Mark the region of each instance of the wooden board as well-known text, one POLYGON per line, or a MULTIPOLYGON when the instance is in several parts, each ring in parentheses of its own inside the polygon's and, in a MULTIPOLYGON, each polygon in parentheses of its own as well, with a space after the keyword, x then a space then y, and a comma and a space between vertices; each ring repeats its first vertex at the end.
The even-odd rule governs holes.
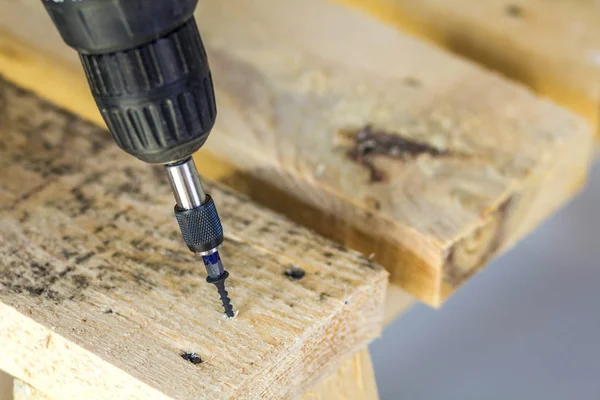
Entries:
POLYGON ((387 273, 367 258, 326 240, 220 186, 210 185, 209 190, 218 205, 227 234, 221 255, 233 276, 228 280, 230 294, 239 313, 235 320, 224 319, 214 286, 204 283, 205 272, 200 260, 185 249, 172 213, 173 200, 162 168, 146 166, 118 150, 105 132, 3 81, 0 85, 0 302, 0 368, 56 399, 74 398, 278 399, 298 397, 380 333, 387 273), (204 362, 195 365, 181 357, 187 352, 196 352, 204 362), (305 276, 290 278, 291 270, 302 270, 305 276))
POLYGON ((417 35, 451 51, 474 60, 507 76, 524 83, 539 93, 586 117, 596 128, 596 134, 600 135, 598 127, 600 106, 600 4, 593 0, 557 0, 553 1, 537 0, 520 0, 512 2, 501 0, 471 0, 449 1, 427 0, 335 0, 340 2, 359 7, 406 32, 417 35))
MULTIPOLYGON (((207 148, 238 168, 222 170, 218 179, 241 190, 257 200, 330 237, 372 255, 392 273, 392 281, 431 305, 440 305, 444 299, 496 255, 504 251, 566 201, 582 186, 590 159, 592 135, 589 127, 580 119, 500 77, 400 33, 363 14, 324 0, 257 0, 251 4, 236 0, 203 1, 197 14, 211 60, 221 115, 207 148)), ((34 30, 47 50, 66 61, 74 55, 52 36, 54 28, 42 18, 43 9, 34 30)), ((11 56, 4 69, 25 84, 29 79, 15 65, 31 66, 31 54, 19 59, 11 56)), ((79 94, 75 99, 63 90, 56 97, 74 109, 79 108, 79 94)), ((83 115, 97 115, 87 106, 82 106, 83 115)), ((18 31, 25 37, 33 35, 30 30, 18 31)), ((47 96, 55 96, 51 91, 40 89, 47 96)), ((86 91, 80 83, 77 94, 86 91)))
POLYGON ((337 371, 316 387, 303 396, 301 400, 376 400, 379 398, 373 368, 368 350, 364 350, 353 357, 348 359, 339 367, 337 371))
MULTIPOLYGON (((328 377, 322 382, 303 396, 301 400, 377 400, 378 396, 372 367, 368 351, 364 350, 343 362, 336 372, 328 377)), ((50 400, 49 397, 24 382, 19 380, 14 380, 14 398, 8 398, 5 400, 50 400)))

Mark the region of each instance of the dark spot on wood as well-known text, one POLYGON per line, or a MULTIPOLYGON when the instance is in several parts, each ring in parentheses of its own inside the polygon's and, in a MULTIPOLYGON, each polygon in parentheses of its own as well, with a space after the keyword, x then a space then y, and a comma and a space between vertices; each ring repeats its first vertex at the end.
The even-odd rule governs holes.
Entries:
POLYGON ((377 183, 384 182, 387 178, 384 172, 377 168, 373 160, 380 155, 388 158, 405 160, 416 157, 422 154, 428 154, 436 157, 448 155, 448 152, 440 150, 428 144, 419 142, 412 139, 405 138, 399 135, 377 130, 368 125, 356 131, 343 133, 354 141, 353 146, 346 152, 350 159, 363 166, 369 171, 371 183, 377 183))
POLYGON ((507 4, 505 8, 505 13, 509 16, 515 18, 520 18, 523 14, 523 10, 519 5, 513 4, 507 4))
POLYGON ((376 267, 377 264, 370 258, 363 255, 360 255, 361 262, 361 266, 369 269, 374 270, 378 267, 376 267))
POLYGON ((23 211, 21 216, 19 218, 19 222, 23 223, 27 222, 30 218, 30 213, 27 211, 23 211))
POLYGON ((343 245, 339 243, 335 242, 332 245, 333 247, 342 252, 348 252, 348 249, 343 245))
POLYGON ((181 355, 182 358, 187 361, 190 362, 195 365, 201 364, 203 361, 202 359, 197 353, 193 352, 183 352, 181 355))
POLYGON ((366 206, 372 209, 379 211, 381 208, 381 202, 377 199, 374 197, 370 195, 369 195, 365 197, 365 202, 366 206))
POLYGON ((405 85, 410 87, 413 88, 417 88, 421 86, 422 84, 419 80, 413 77, 406 77, 403 82, 404 82, 405 85))
POLYGON ((294 304, 293 303, 289 303, 288 305, 290 308, 294 308, 294 304))
POLYGON ((109 309, 104 310, 104 314, 112 314, 114 313, 112 309, 111 308, 107 308, 109 309))
POLYGON ((328 298, 331 297, 328 293, 322 292, 319 296, 319 300, 320 302, 324 302, 327 301, 328 298))
POLYGON ((121 216, 125 215, 128 211, 126 208, 125 210, 121 210, 114 214, 112 218, 113 222, 114 221, 118 220, 121 216))
POLYGON ((74 270, 74 268, 70 266, 69 266, 65 268, 65 269, 58 273, 59 278, 62 278, 74 270))
POLYGON ((89 252, 79 257, 78 257, 74 260, 75 264, 79 264, 83 263, 91 258, 95 255, 95 252, 89 252))
POLYGON ((68 260, 72 258, 73 257, 77 256, 78 253, 73 251, 68 251, 67 249, 63 249, 61 252, 62 256, 66 259, 68 260))
POLYGON ((305 277, 306 273, 303 269, 297 266, 293 265, 291 267, 284 272, 284 275, 292 280, 300 280, 305 277))
POLYGON ((264 226, 259 229, 260 234, 261 233, 270 233, 272 232, 269 226, 264 226))
POLYGON ((333 253, 329 252, 324 252, 323 255, 324 257, 329 258, 333 257, 334 255, 333 253))
POLYGON ((138 285, 142 286, 146 286, 152 289, 155 285, 148 277, 144 272, 140 271, 135 271, 133 275, 134 280, 138 285))
POLYGON ((82 275, 73 275, 71 278, 73 282, 79 290, 80 289, 84 289, 88 287, 89 285, 89 281, 87 277, 82 275))
POLYGON ((81 189, 76 187, 71 190, 71 193, 76 201, 78 206, 77 212, 76 214, 80 215, 85 213, 92 208, 94 203, 93 199, 91 199, 85 196, 81 189))

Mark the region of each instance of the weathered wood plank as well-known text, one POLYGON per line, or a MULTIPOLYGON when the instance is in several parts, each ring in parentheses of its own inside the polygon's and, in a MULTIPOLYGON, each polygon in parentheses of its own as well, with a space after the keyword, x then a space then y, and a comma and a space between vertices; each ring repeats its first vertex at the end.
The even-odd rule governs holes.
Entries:
POLYGON ((593 0, 570 1, 520 0, 513 3, 502 0, 418 1, 406 0, 335 0, 356 6, 405 31, 417 35, 453 52, 469 58, 500 72, 527 85, 537 92, 586 117, 596 128, 596 135, 599 135, 600 85, 600 4, 593 0))
MULTIPOLYGON (((370 360, 368 350, 364 350, 343 362, 337 370, 322 382, 305 394, 301 400, 377 400, 378 396, 373 369, 370 360)), ((50 398, 24 382, 19 380, 14 380, 14 400, 50 400, 50 398)), ((5 400, 13 400, 12 397, 5 400)))
POLYGON ((234 320, 224 319, 214 288, 204 282, 201 261, 185 249, 172 214, 173 199, 161 168, 151 168, 120 152, 104 132, 3 81, 0 85, 0 300, 0 368, 51 396, 60 399, 103 398, 192 398, 278 399, 299 396, 379 333, 387 273, 365 257, 326 240, 218 185, 210 186, 227 232, 222 254, 232 273, 229 290, 239 314, 234 320), (196 366, 182 358, 184 352, 197 352, 204 362, 196 366), (295 267, 305 271, 303 279, 291 280, 285 273, 295 267))
POLYGON ((379 398, 373 369, 368 350, 363 350, 352 358, 346 360, 337 371, 316 387, 303 396, 301 400, 376 400, 379 398))
MULTIPOLYGON (((255 1, 227 0, 201 2, 198 16, 213 66, 221 116, 207 147, 243 172, 221 175, 220 179, 243 190, 255 199, 373 257, 390 269, 393 281, 431 305, 437 305, 492 258, 509 247, 574 194, 583 182, 591 154, 591 130, 582 120, 498 76, 403 35, 365 15, 323 0, 255 1)), ((44 46, 65 59, 73 56, 61 43, 44 46)), ((54 30, 48 22, 36 24, 36 30, 50 37, 54 30)))

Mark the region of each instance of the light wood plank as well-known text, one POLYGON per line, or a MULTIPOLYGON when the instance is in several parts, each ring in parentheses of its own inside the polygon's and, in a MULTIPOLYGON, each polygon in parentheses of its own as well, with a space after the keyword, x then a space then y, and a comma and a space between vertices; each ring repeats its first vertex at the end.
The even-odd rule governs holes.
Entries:
POLYGON ((336 0, 362 9, 406 32, 417 35, 451 51, 476 61, 528 85, 541 95, 545 96, 586 117, 596 128, 596 134, 600 135, 598 127, 600 107, 600 3, 593 0, 559 0, 555 1, 535 0, 520 0, 512 2, 501 0, 469 0, 449 1, 427 0, 336 0))
POLYGON ((353 357, 345 361, 336 372, 329 377, 323 382, 303 396, 301 400, 376 400, 379 398, 373 368, 368 350, 364 350, 353 357))
POLYGON ((361 349, 380 332, 387 273, 369 259, 326 240, 220 186, 208 186, 217 204, 227 233, 222 255, 230 270, 229 290, 239 314, 234 320, 224 319, 214 286, 205 283, 202 262, 185 249, 172 214, 173 201, 163 170, 146 166, 118 150, 103 131, 3 81, 0 85, 0 278, 0 368, 56 399, 135 398, 281 399, 297 397, 336 369, 339 363, 361 349), (183 352, 196 352, 204 361, 197 366, 181 358, 183 352), (285 273, 293 268, 304 269, 305 277, 292 281, 285 273))
MULTIPOLYGON (((251 197, 337 240, 373 256, 391 272, 393 281, 432 306, 440 305, 444 299, 496 255, 507 249, 580 189, 590 161, 592 133, 589 127, 580 119, 500 77, 404 35, 363 14, 324 0, 257 0, 251 4, 240 0, 202 1, 197 17, 209 50, 221 115, 207 148, 242 171, 219 177, 225 182, 248 193, 251 197), (361 156, 359 150, 373 146, 383 154, 361 156)), ((35 31, 49 43, 44 47, 65 60, 73 56, 63 45, 50 39, 54 29, 40 18, 35 31)), ((10 74, 27 81, 26 75, 11 69, 10 74)), ((63 99, 73 109, 79 108, 79 101, 67 101, 63 99)), ((6 65, 19 65, 22 60, 14 59, 6 65)), ((82 114, 95 115, 87 106, 82 114)))
MULTIPOLYGON (((363 350, 356 355, 348 359, 342 363, 338 370, 303 396, 301 400, 377 400, 378 397, 374 374, 369 354, 367 350, 363 350)), ((19 380, 14 380, 14 400, 50 400, 50 398, 24 382, 19 380)))

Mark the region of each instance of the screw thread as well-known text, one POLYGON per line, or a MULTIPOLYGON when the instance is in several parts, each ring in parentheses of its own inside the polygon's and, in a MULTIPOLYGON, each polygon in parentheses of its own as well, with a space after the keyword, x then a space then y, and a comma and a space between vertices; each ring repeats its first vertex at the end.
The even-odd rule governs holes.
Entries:
POLYGON ((230 298, 228 297, 228 293, 226 289, 225 288, 225 281, 221 281, 217 283, 214 283, 218 290, 226 315, 231 318, 234 317, 233 306, 232 306, 230 298))

